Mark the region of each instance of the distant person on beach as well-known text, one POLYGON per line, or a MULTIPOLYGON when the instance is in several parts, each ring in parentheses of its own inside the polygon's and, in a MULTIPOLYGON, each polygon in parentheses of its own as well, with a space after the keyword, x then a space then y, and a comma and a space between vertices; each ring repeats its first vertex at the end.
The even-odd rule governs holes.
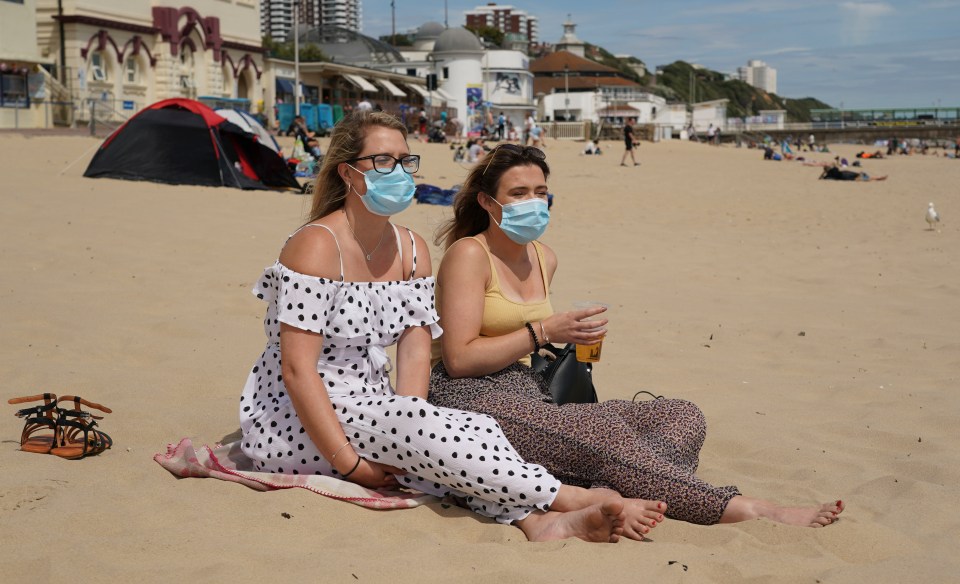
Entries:
POLYGON ((486 154, 486 150, 484 146, 485 142, 483 138, 478 138, 472 143, 468 145, 466 157, 466 162, 473 164, 481 160, 486 154))
MULTIPOLYGON (((776 503, 745 496, 734 486, 714 486, 695 475, 706 434, 705 416, 695 404, 681 399, 611 400, 598 403, 554 403, 546 379, 530 367, 531 354, 552 343, 596 346, 606 334, 605 308, 596 306, 555 312, 550 288, 558 268, 557 252, 539 241, 550 221, 547 180, 549 170, 543 150, 503 143, 491 152, 485 164, 472 169, 453 201, 453 217, 440 226, 433 242, 445 250, 436 283, 437 304, 444 333, 439 342, 441 360, 432 367, 428 400, 441 407, 473 410, 493 417, 521 455, 578 484, 608 486, 638 498, 666 502, 665 516, 698 524, 730 523, 762 518, 798 526, 821 527, 833 523, 844 508, 841 500, 808 507, 784 507, 776 503)), ((590 287, 590 275, 580 273, 581 286, 590 287)), ((643 224, 642 218, 632 217, 635 227, 643 224)), ((630 261, 619 269, 634 269, 630 261)))
POLYGON ((819 178, 825 180, 858 181, 864 182, 873 181, 882 181, 888 178, 886 175, 877 177, 870 177, 867 173, 847 170, 842 170, 834 165, 825 168, 819 178))
POLYGON ((812 132, 808 138, 808 149, 811 153, 812 152, 816 151, 816 141, 815 136, 812 132))
POLYGON ((274 265, 267 267, 255 285, 256 295, 266 302, 266 346, 247 379, 239 404, 242 451, 257 472, 297 475, 321 475, 376 489, 410 488, 442 498, 451 497, 477 514, 519 527, 530 541, 576 538, 597 542, 616 542, 622 535, 639 539, 663 518, 655 502, 633 502, 608 489, 588 489, 565 485, 539 465, 527 463, 516 453, 492 418, 463 410, 437 408, 427 402, 431 338, 440 337, 429 248, 419 235, 389 221, 413 202, 420 157, 409 151, 406 129, 397 118, 383 113, 359 110, 342 119, 334 128, 329 151, 316 180, 309 220, 287 238, 274 265), (385 349, 396 344, 396 368, 385 349), (387 372, 395 371, 396 390, 387 372))
POLYGON ((502 140, 506 139, 506 118, 504 112, 501 111, 498 117, 497 122, 497 139, 502 140))
POLYGON ((304 116, 296 116, 291 127, 292 132, 297 140, 299 139, 305 150, 315 158, 319 160, 322 156, 322 151, 319 142, 315 133, 308 128, 304 116))
POLYGON ((543 139, 543 129, 538 123, 534 122, 530 130, 530 145, 536 147, 541 148, 545 147, 543 139))
POLYGON ((625 163, 628 153, 635 167, 641 164, 635 160, 634 149, 638 144, 635 138, 634 128, 632 124, 635 122, 635 118, 628 118, 623 128, 623 137, 625 146, 625 150, 621 160, 620 166, 627 166, 625 163))
POLYGON ((586 144, 584 148, 583 154, 588 155, 601 155, 602 153, 600 146, 590 139, 586 144))

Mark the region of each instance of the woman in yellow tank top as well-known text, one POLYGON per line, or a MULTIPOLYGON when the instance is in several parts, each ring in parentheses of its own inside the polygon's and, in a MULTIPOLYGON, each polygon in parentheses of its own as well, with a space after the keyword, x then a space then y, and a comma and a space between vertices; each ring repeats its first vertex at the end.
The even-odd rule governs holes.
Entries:
MULTIPOLYGON (((844 508, 841 501, 803 508, 787 508, 765 500, 742 496, 735 486, 714 487, 694 475, 707 427, 698 406, 680 399, 659 399, 637 403, 623 400, 556 405, 544 380, 524 362, 533 350, 548 343, 596 344, 605 334, 606 319, 583 321, 604 311, 600 308, 554 313, 549 302, 549 286, 558 265, 554 251, 537 241, 549 222, 546 180, 549 172, 544 153, 537 148, 504 144, 494 150, 469 174, 454 202, 454 217, 439 229, 435 242, 446 249, 437 278, 437 304, 444 333, 440 340, 442 359, 432 368, 429 399, 435 405, 479 412, 494 417, 521 456, 545 467, 566 484, 609 487, 651 509, 666 501, 666 516, 700 524, 727 523, 763 517, 784 523, 816 527, 829 525, 844 508)), ((652 525, 641 520, 628 527, 642 533, 652 525)))

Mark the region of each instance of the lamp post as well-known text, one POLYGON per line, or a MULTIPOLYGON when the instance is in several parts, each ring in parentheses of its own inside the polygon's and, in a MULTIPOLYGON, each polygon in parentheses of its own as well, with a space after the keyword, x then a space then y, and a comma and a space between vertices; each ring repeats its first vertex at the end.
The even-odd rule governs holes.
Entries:
POLYGON ((295 103, 295 116, 300 116, 300 99, 301 99, 299 67, 299 8, 300 0, 295 0, 292 6, 293 10, 294 28, 293 26, 294 38, 294 61, 295 83, 294 89, 295 103))
POLYGON ((565 94, 565 114, 564 121, 569 121, 569 85, 568 83, 569 65, 565 63, 564 68, 565 94))

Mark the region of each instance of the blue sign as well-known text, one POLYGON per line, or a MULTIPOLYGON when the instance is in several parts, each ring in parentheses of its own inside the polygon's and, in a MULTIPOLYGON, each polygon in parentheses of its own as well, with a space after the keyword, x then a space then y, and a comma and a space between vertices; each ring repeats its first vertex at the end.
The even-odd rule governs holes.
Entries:
POLYGON ((122 104, 122 109, 125 110, 133 110, 134 108, 134 101, 130 100, 124 100, 122 104))

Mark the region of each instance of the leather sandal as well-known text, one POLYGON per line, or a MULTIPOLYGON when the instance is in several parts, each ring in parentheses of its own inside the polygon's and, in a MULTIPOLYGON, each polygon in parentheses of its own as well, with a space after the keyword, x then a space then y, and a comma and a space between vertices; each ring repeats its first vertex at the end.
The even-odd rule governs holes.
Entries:
POLYGON ((102 405, 88 401, 78 396, 61 396, 57 401, 57 406, 58 417, 56 429, 56 445, 50 450, 50 454, 69 459, 78 459, 99 454, 111 447, 113 442, 108 434, 93 428, 98 424, 93 420, 102 420, 103 416, 97 416, 80 408, 81 404, 111 414, 112 410, 102 405), (73 409, 59 408, 59 402, 74 401, 73 409))
POLYGON ((19 418, 26 418, 20 441, 20 450, 27 452, 48 454, 55 445, 57 419, 56 415, 57 395, 50 393, 46 393, 33 396, 13 398, 8 400, 9 405, 43 400, 45 404, 19 410, 15 415, 19 418))

